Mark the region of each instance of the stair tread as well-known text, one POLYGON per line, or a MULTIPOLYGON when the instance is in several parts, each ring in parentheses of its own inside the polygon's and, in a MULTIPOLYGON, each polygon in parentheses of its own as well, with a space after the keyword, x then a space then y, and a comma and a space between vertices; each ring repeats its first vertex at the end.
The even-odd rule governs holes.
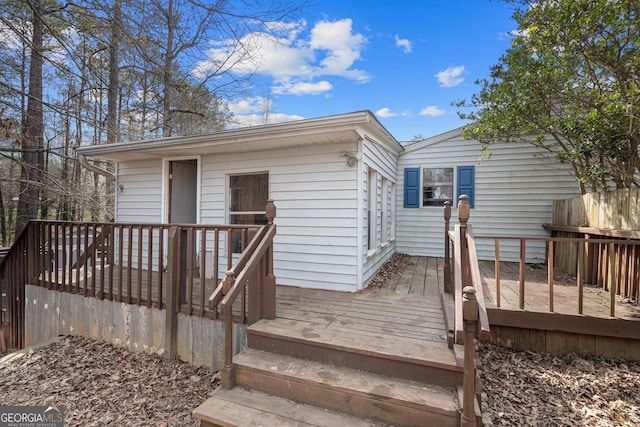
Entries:
POLYGON ((220 389, 211 397, 193 411, 193 416, 201 420, 226 427, 237 426, 260 426, 264 427, 313 426, 321 427, 346 426, 362 427, 377 426, 385 426, 385 423, 360 418, 274 396, 264 393, 239 387, 228 390, 220 389))
POLYGON ((264 319, 247 328, 247 333, 266 336, 277 337, 292 341, 311 343, 315 345, 394 360, 399 360, 421 365, 431 366, 461 372, 463 368, 458 364, 455 355, 448 347, 446 341, 417 343, 407 342, 400 342, 368 335, 360 335, 356 333, 329 330, 317 324, 286 319, 277 318, 272 320, 264 319))
POLYGON ((268 375, 284 378, 288 381, 295 381, 347 392, 351 395, 357 395, 387 403, 393 402, 401 406, 425 409, 444 414, 458 411, 460 407, 457 398, 456 390, 409 380, 398 379, 345 367, 328 365, 322 363, 249 348, 234 357, 234 362, 239 370, 246 369, 268 373, 268 375))

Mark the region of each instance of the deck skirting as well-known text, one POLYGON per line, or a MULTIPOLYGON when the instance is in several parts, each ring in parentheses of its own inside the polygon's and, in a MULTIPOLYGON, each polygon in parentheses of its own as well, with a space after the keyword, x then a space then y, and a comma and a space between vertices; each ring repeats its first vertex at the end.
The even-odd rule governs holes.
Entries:
MULTIPOLYGON (((166 315, 165 310, 95 298, 53 290, 26 284, 25 293, 25 347, 45 342, 62 335, 80 336, 91 339, 104 341, 127 349, 132 352, 143 352, 161 355, 165 355, 165 341, 166 315)), ((224 325, 221 321, 178 313, 177 350, 180 359, 198 366, 207 366, 215 370, 224 366, 224 325)), ((246 347, 246 326, 234 323, 234 349, 236 353, 246 347)))

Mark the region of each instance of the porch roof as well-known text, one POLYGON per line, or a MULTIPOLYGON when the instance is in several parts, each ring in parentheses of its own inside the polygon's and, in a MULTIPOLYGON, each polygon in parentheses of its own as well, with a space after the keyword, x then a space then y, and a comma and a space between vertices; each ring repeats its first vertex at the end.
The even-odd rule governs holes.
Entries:
POLYGON ((352 113, 274 124, 270 124, 199 135, 181 136, 120 143, 86 146, 77 149, 78 154, 89 157, 94 157, 115 161, 169 157, 183 155, 187 152, 191 155, 237 153, 314 145, 352 142, 362 140, 368 135, 393 152, 398 153, 403 150, 402 146, 382 125, 371 112, 366 110, 352 113))

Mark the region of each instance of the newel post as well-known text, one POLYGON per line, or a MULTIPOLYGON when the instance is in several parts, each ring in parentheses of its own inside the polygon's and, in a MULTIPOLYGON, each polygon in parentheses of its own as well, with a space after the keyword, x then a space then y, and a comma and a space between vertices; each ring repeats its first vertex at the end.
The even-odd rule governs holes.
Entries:
MULTIPOLYGON (((262 297, 263 297, 262 317, 266 319, 276 319, 276 279, 274 274, 273 249, 273 243, 269 247, 265 256, 265 273, 262 297)), ((269 199, 267 203, 265 211, 267 220, 269 227, 276 227, 274 220, 276 216, 276 207, 273 199, 269 199)))
POLYGON ((451 212, 451 203, 448 201, 444 201, 444 212, 445 228, 444 237, 445 249, 444 272, 444 291, 447 293, 452 293, 453 291, 452 273, 451 266, 450 242, 449 235, 451 212))
POLYGON ((460 259, 462 274, 462 278, 461 276, 463 286, 471 283, 471 277, 469 263, 468 249, 466 237, 468 221, 470 216, 470 205, 467 195, 462 195, 459 197, 458 208, 458 219, 460 226, 460 236, 456 236, 460 243, 461 251, 461 261, 460 259))
POLYGON ((165 309, 165 351, 164 356, 169 359, 173 359, 177 357, 177 327, 178 319, 177 315, 180 309, 180 306, 184 299, 185 288, 186 252, 186 231, 177 226, 171 226, 168 233, 167 280, 167 293, 165 309))
POLYGON ((475 359, 474 336, 477 329, 478 313, 478 304, 476 298, 476 290, 471 286, 466 286, 463 290, 464 348, 463 398, 463 411, 461 417, 461 424, 463 427, 476 426, 475 417, 475 359))

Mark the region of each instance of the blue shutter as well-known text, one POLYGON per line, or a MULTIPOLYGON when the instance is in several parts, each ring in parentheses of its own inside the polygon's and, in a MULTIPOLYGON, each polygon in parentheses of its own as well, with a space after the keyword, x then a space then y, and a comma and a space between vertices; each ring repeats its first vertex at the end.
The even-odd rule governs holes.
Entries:
POLYGON ((472 165, 468 166, 457 166, 457 196, 456 200, 458 200, 461 195, 466 194, 469 199, 470 207, 473 208, 474 206, 474 197, 475 175, 475 166, 472 165))
POLYGON ((404 208, 419 208, 420 196, 420 168, 404 168, 404 208))

